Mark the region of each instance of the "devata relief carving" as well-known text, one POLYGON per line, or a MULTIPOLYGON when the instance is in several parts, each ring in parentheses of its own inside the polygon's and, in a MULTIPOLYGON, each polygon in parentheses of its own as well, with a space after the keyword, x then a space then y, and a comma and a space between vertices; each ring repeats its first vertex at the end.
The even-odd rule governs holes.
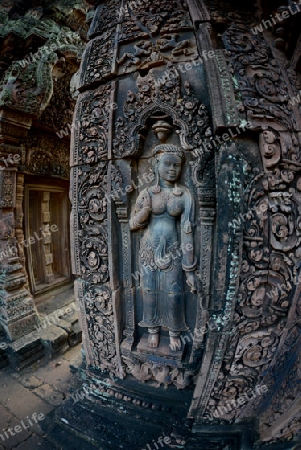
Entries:
POLYGON ((200 301, 200 280, 204 274, 204 294, 208 291, 211 251, 214 197, 214 147, 209 143, 212 135, 207 107, 195 94, 194 72, 198 73, 201 69, 196 66, 183 78, 174 66, 169 65, 167 78, 163 69, 151 68, 147 74, 101 86, 92 96, 89 92, 80 94, 76 112, 79 125, 74 128, 75 144, 72 162, 76 182, 73 186, 74 206, 78 204, 78 210, 74 210, 73 228, 75 241, 74 266, 80 278, 78 282, 84 316, 83 327, 88 330, 89 340, 85 340, 87 361, 95 367, 107 368, 122 378, 129 374, 142 381, 156 381, 167 386, 172 383, 180 389, 189 385, 199 366, 205 329, 207 321, 207 303, 202 307, 200 301), (111 294, 110 325, 91 313, 100 309, 94 292, 105 287, 111 294), (109 349, 110 362, 103 351, 105 347, 109 349), (114 100, 114 108, 109 107, 109 99, 114 100), (108 245, 115 250, 108 253, 108 245), (203 273, 197 276, 199 268, 203 273))
POLYGON ((190 287, 192 292, 196 292, 196 279, 195 275, 196 265, 193 241, 194 200, 188 189, 183 186, 177 184, 181 171, 184 153, 180 148, 173 145, 163 144, 156 147, 153 152, 156 159, 156 184, 143 190, 138 197, 134 214, 130 222, 131 230, 138 230, 142 228, 147 228, 141 242, 140 252, 141 284, 143 300, 143 318, 139 325, 148 328, 148 346, 154 348, 158 347, 160 328, 167 327, 169 331, 170 343, 170 348, 175 351, 181 349, 180 332, 188 330, 185 320, 184 301, 185 293, 183 287, 183 271, 185 272, 187 283, 190 287), (177 222, 180 222, 180 233, 179 227, 177 222))
POLYGON ((149 394, 154 386, 164 386, 163 397, 168 402, 176 388, 191 396, 187 417, 194 420, 195 427, 214 421, 232 421, 258 417, 265 408, 272 409, 273 380, 277 377, 278 386, 286 384, 276 372, 278 355, 287 358, 285 349, 300 320, 300 203, 301 181, 299 109, 290 102, 291 95, 297 93, 297 52, 291 67, 265 33, 252 33, 255 11, 215 0, 208 2, 208 12, 204 2, 194 0, 122 2, 111 0, 97 5, 81 70, 72 142, 72 224, 75 242, 73 260, 82 317, 87 370, 93 369, 99 378, 106 376, 136 392, 140 389, 149 394), (263 386, 268 386, 268 394, 252 397, 246 405, 241 402, 244 395, 260 390, 263 386), (229 399, 235 407, 222 410, 229 399))

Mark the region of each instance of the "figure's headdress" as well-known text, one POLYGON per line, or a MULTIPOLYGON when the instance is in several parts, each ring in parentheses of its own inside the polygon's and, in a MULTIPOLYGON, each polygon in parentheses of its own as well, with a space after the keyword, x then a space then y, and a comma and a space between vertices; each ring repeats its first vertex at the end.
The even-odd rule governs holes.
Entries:
POLYGON ((156 159, 158 161, 163 154, 173 154, 181 158, 182 162, 183 162, 185 158, 184 151, 179 147, 175 145, 171 144, 160 144, 155 147, 153 151, 153 155, 156 159))

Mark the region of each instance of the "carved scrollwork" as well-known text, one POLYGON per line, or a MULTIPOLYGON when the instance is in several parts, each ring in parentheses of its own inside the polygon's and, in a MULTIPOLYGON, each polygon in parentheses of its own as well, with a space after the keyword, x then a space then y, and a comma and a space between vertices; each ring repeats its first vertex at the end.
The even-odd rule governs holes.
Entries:
POLYGON ((88 329, 94 360, 100 368, 105 369, 109 368, 114 373, 116 373, 117 367, 116 357, 115 336, 114 318, 112 301, 110 287, 104 284, 103 285, 91 287, 85 294, 86 304, 86 310, 88 325, 88 329))
POLYGON ((223 35, 223 42, 230 58, 230 69, 235 76, 239 85, 239 89, 248 118, 254 125, 260 125, 260 120, 272 121, 287 129, 294 129, 296 122, 293 116, 291 107, 289 103, 289 94, 287 86, 282 76, 281 69, 273 57, 270 47, 262 35, 256 35, 251 33, 244 24, 232 24, 223 35))
MULTIPOLYGON (((108 134, 110 105, 111 85, 103 85, 94 94, 93 96, 89 93, 80 98, 78 113, 77 113, 80 117, 79 125, 75 124, 73 131, 78 140, 78 148, 75 157, 75 161, 79 164, 87 164, 94 165, 106 159, 108 152, 108 134)), ((92 176, 97 176, 96 174, 92 176)))
POLYGON ((94 284, 108 282, 108 248, 107 243, 108 239, 107 230, 107 207, 106 186, 107 174, 106 176, 107 164, 103 164, 96 171, 92 171, 87 178, 85 172, 80 173, 79 182, 80 180, 79 191, 80 204, 79 211, 79 221, 80 225, 79 238, 81 253, 81 269, 84 279, 94 284))
MULTIPOLYGON (((203 136, 211 136, 208 113, 204 105, 196 98, 188 81, 185 82, 184 93, 181 92, 180 75, 175 66, 170 65, 168 69, 170 76, 169 80, 164 79, 160 81, 160 78, 151 69, 146 77, 137 76, 137 92, 128 91, 127 95, 123 108, 123 117, 119 116, 116 120, 115 137, 113 144, 115 155, 124 157, 133 156, 139 153, 139 134, 143 133, 143 129, 146 118, 158 111, 164 112, 171 116, 180 138, 183 148, 192 150, 196 148, 201 156, 206 152, 201 147, 203 136)), ((211 153, 211 146, 208 153, 211 153)), ((208 160, 208 154, 205 159, 208 160)))
POLYGON ((20 170, 41 175, 58 176, 65 179, 68 179, 70 175, 69 160, 69 148, 68 143, 61 141, 49 136, 36 134, 30 132, 27 139, 26 144, 27 149, 28 149, 25 161, 20 163, 20 170))
MULTIPOLYGON (((228 344, 227 350, 219 376, 220 381, 215 385, 211 396, 213 405, 209 407, 210 414, 216 417, 216 407, 227 401, 227 395, 220 394, 234 376, 246 378, 250 381, 243 387, 244 392, 261 382, 262 373, 271 370, 276 363, 276 356, 281 348, 281 337, 285 330, 293 300, 298 284, 298 271, 296 263, 300 254, 300 223, 299 219, 300 197, 300 165, 294 158, 288 159, 288 145, 284 145, 283 137, 272 129, 264 129, 260 139, 260 148, 263 161, 264 172, 259 176, 255 174, 246 192, 247 211, 238 218, 237 225, 243 226, 244 240, 240 278, 240 283, 233 322, 233 337, 228 344), (218 396, 220 397, 219 404, 212 400, 218 396), (265 144, 272 148, 264 148, 265 144)), ((235 412, 222 416, 226 421, 241 415, 240 406, 236 405, 235 412)), ((299 148, 295 147, 297 151, 292 154, 298 154, 299 148)), ((293 135, 291 142, 295 141, 293 135)), ((249 411, 252 407, 247 405, 249 411)))

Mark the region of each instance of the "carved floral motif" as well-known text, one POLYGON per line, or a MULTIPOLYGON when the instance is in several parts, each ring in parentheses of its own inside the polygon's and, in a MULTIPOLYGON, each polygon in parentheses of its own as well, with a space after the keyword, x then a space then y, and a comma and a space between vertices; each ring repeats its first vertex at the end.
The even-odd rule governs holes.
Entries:
POLYGON ((116 359, 115 330, 113 308, 110 287, 104 284, 91 287, 85 294, 86 311, 87 317, 89 338, 91 343, 94 360, 100 368, 104 369, 108 368, 114 373, 116 373, 116 359))
POLYGON ((208 113, 205 106, 196 98, 188 81, 185 82, 183 92, 181 92, 181 81, 179 73, 173 65, 167 67, 171 78, 160 83, 160 78, 156 78, 151 69, 146 77, 138 76, 137 81, 138 92, 128 91, 127 95, 123 108, 124 115, 117 117, 115 123, 116 131, 113 146, 115 154, 123 157, 137 154, 139 151, 139 132, 142 128, 142 122, 153 111, 164 111, 169 113, 174 120, 183 148, 191 150, 198 149, 201 155, 205 152, 201 146, 204 141, 204 133, 206 143, 206 137, 211 136, 208 113))
POLYGON ((77 258, 74 263, 84 282, 83 304, 84 316, 87 326, 88 337, 92 353, 89 357, 94 365, 103 369, 108 368, 112 373, 117 373, 115 334, 115 326, 111 293, 108 283, 109 279, 107 212, 108 172, 108 164, 107 160, 108 150, 109 107, 110 103, 111 86, 106 84, 93 93, 84 94, 79 97, 75 120, 77 124, 73 129, 76 139, 76 145, 72 161, 77 164, 75 184, 72 192, 74 204, 78 204, 78 210, 73 212, 73 231, 77 249, 77 258))
POLYGON ((29 133, 26 143, 27 153, 25 160, 20 163, 20 170, 27 172, 43 175, 58 176, 65 179, 69 179, 70 174, 69 161, 69 145, 61 140, 45 135, 39 134, 29 133))
MULTIPOLYGON (((246 192, 246 199, 248 210, 241 221, 237 221, 236 227, 243 226, 244 242, 238 297, 234 319, 233 335, 228 345, 221 373, 212 393, 213 399, 209 409, 214 413, 214 408, 222 405, 228 397, 220 393, 225 389, 231 378, 236 377, 239 381, 240 389, 232 395, 235 399, 242 393, 254 388, 260 382, 263 373, 273 367, 287 321, 298 279, 296 262, 300 259, 301 239, 299 214, 300 204, 300 165, 291 153, 289 161, 287 147, 281 147, 279 134, 274 130, 270 129, 262 132, 260 139, 260 145, 265 172, 254 178, 246 192)), ((238 406, 227 416, 228 420, 243 414, 238 406)))
POLYGON ((254 124, 260 125, 261 120, 267 122, 272 121, 278 124, 279 128, 294 129, 296 126, 296 122, 292 112, 292 108, 289 102, 290 96, 287 84, 284 80, 279 65, 274 58, 271 50, 267 42, 261 34, 256 35, 250 32, 245 25, 239 24, 232 24, 223 35, 223 42, 230 58, 230 69, 235 76, 237 81, 242 99, 243 107, 247 114, 248 119, 254 124))

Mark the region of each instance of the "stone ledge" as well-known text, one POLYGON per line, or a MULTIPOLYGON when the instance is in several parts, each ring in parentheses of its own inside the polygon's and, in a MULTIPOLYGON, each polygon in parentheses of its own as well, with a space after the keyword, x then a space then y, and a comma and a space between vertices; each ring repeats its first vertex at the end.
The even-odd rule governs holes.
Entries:
POLYGON ((76 302, 73 302, 57 310, 40 319, 40 328, 30 333, 11 343, 7 343, 7 348, 0 351, 0 367, 3 368, 10 365, 17 370, 20 370, 36 361, 44 357, 52 358, 54 354, 61 351, 65 351, 81 342, 82 340, 82 331, 79 324, 77 306, 76 302))
POLYGON ((70 347, 68 343, 68 333, 60 327, 54 325, 50 325, 43 329, 32 332, 16 341, 8 344, 6 351, 10 362, 13 368, 19 370, 31 364, 35 361, 46 356, 50 358, 57 352, 66 350, 70 347))

